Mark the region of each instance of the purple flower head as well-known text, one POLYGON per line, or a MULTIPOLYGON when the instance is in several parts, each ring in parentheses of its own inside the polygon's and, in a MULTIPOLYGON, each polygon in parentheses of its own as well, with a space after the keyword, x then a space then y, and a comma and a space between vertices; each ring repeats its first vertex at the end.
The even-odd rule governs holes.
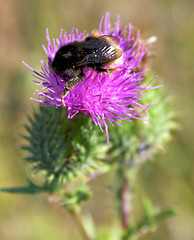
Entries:
MULTIPOLYGON (((148 106, 143 106, 140 102, 141 98, 143 95, 142 91, 152 89, 147 86, 141 86, 142 82, 144 79, 143 74, 145 69, 144 64, 146 56, 148 53, 149 46, 145 46, 139 38, 139 30, 135 38, 132 33, 130 24, 121 29, 120 28, 119 16, 113 31, 111 31, 110 24, 109 13, 105 13, 105 17, 101 19, 98 30, 98 35, 100 36, 104 35, 115 36, 120 39, 119 47, 122 51, 122 56, 112 63, 110 67, 116 69, 110 72, 103 73, 87 68, 83 69, 84 73, 84 78, 83 82, 77 83, 74 88, 70 90, 63 100, 66 106, 68 113, 68 118, 73 118, 76 114, 80 113, 89 115, 93 120, 95 124, 99 126, 101 130, 105 129, 107 136, 107 141, 109 141, 108 128, 107 122, 111 122, 111 125, 117 124, 121 126, 118 120, 125 120, 130 121, 134 118, 144 120, 146 120, 138 117, 141 112, 147 110, 148 106), (102 30, 102 24, 104 20, 104 30, 102 30)), ((25 65, 34 73, 33 76, 38 80, 34 81, 39 85, 42 85, 42 91, 37 90, 35 94, 39 95, 39 100, 33 99, 34 100, 43 103, 44 106, 50 106, 54 105, 58 107, 63 105, 61 98, 61 96, 65 88, 66 82, 59 76, 53 73, 49 63, 53 60, 58 49, 64 45, 74 41, 82 41, 88 35, 84 32, 79 34, 77 28, 76 30, 72 29, 71 33, 68 35, 61 29, 60 38, 58 39, 53 39, 52 44, 47 30, 47 47, 43 46, 45 52, 48 59, 48 63, 43 60, 40 74, 26 64, 25 65)))

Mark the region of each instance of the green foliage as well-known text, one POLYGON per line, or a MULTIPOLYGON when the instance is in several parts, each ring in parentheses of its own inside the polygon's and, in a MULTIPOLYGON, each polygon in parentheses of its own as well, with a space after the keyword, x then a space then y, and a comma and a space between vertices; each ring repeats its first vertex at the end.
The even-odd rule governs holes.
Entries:
MULTIPOLYGON (((155 104, 148 109, 149 113, 149 120, 148 124, 144 125, 141 123, 140 127, 141 131, 141 136, 144 140, 150 144, 156 149, 163 147, 165 144, 171 140, 171 136, 173 129, 174 131, 177 127, 177 123, 175 121, 176 114, 175 113, 172 109, 173 109, 173 102, 166 89, 163 85, 153 90, 150 90, 143 98, 143 103, 147 105, 153 104, 154 103, 155 104)), ((150 86, 155 87, 159 84, 157 79, 152 82, 150 86)), ((146 80, 145 84, 152 80, 152 76, 149 76, 146 80)))
POLYGON ((172 208, 168 208, 158 211, 160 210, 155 209, 152 203, 149 199, 145 198, 143 201, 142 205, 143 213, 144 216, 143 217, 139 222, 131 225, 129 229, 125 232, 122 238, 122 240, 133 240, 137 239, 142 235, 148 232, 154 231, 157 227, 158 223, 163 220, 174 215, 175 215, 175 210, 172 208))
POLYGON ((28 119, 30 124, 26 124, 25 127, 29 135, 25 137, 29 144, 26 146, 22 146, 23 149, 27 150, 29 154, 25 159, 26 162, 32 164, 35 171, 44 171, 47 177, 55 177, 60 175, 61 179, 67 180, 72 178, 75 176, 82 176, 85 171, 91 171, 96 168, 99 168, 100 164, 98 161, 93 161, 97 158, 99 159, 103 148, 97 148, 99 141, 97 137, 97 132, 93 123, 89 118, 81 116, 68 119, 64 108, 44 107, 40 107, 40 111, 34 113, 33 118, 29 117, 28 119))
MULTIPOLYGON (((157 88, 152 90, 147 90, 146 94, 142 98, 142 103, 146 106, 150 106, 148 109, 149 117, 149 121, 145 121, 135 120, 135 118, 132 122, 122 121, 120 122, 123 127, 117 126, 117 125, 112 128, 110 132, 111 146, 109 152, 114 160, 116 162, 120 165, 122 164, 129 167, 140 163, 151 158, 155 152, 159 151, 171 138, 172 130, 176 129, 177 125, 174 120, 175 118, 175 114, 172 110, 172 102, 163 86, 159 86, 158 80, 151 81, 154 77, 151 75, 147 77, 143 85, 149 84, 150 88, 157 88)), ((145 112, 139 116, 145 119, 147 118, 145 112)))
POLYGON ((62 202, 63 204, 70 212, 74 210, 74 206, 79 206, 82 201, 86 201, 86 200, 90 199, 91 195, 91 193, 87 186, 85 185, 80 185, 77 189, 66 192, 64 192, 61 194, 62 198, 62 202))

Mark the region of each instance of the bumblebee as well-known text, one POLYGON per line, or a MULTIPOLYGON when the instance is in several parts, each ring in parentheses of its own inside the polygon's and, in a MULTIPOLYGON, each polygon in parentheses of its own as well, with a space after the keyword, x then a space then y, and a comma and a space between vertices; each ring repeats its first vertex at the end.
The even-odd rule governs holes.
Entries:
POLYGON ((88 69, 92 69, 98 72, 108 72, 114 70, 106 66, 110 65, 122 55, 122 51, 119 47, 120 40, 118 37, 105 35, 101 36, 97 36, 93 35, 95 36, 90 36, 86 37, 83 41, 75 41, 67 44, 63 46, 58 49, 52 62, 50 62, 50 66, 53 72, 57 75, 61 77, 66 83, 66 85, 61 97, 63 105, 65 106, 64 101, 64 97, 68 94, 70 89, 73 89, 78 82, 82 82, 84 78, 84 74, 83 70, 84 68, 88 69))

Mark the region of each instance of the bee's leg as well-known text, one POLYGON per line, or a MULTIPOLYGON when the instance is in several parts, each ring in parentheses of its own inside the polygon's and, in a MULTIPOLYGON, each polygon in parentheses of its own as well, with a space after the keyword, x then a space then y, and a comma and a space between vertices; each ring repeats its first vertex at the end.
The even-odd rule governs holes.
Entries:
POLYGON ((79 77, 77 77, 73 78, 66 82, 66 85, 64 90, 61 95, 61 100, 63 104, 64 108, 66 105, 64 102, 64 99, 67 95, 68 94, 70 89, 73 89, 78 82, 82 82, 83 80, 83 78, 81 74, 79 77))
POLYGON ((69 93, 69 90, 66 86, 65 88, 61 95, 61 100, 64 107, 66 107, 66 105, 64 101, 65 96, 69 93))
POLYGON ((115 70, 116 70, 116 68, 112 68, 106 69, 100 67, 96 67, 95 70, 101 73, 110 73, 115 70))
POLYGON ((100 67, 96 67, 95 70, 102 73, 107 73, 108 71, 108 69, 104 69, 100 67))

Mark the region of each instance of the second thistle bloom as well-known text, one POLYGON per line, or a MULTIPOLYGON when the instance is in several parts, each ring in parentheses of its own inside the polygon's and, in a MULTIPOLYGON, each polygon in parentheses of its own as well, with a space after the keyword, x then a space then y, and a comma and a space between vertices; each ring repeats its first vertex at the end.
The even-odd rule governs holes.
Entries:
MULTIPOLYGON (((108 141, 108 128, 107 121, 114 125, 115 123, 119 125, 121 124, 117 120, 125 120, 130 121, 134 118, 140 118, 138 116, 142 111, 146 110, 148 106, 143 106, 140 101, 143 94, 142 90, 149 90, 148 86, 142 86, 144 67, 144 63, 149 46, 147 48, 139 39, 139 31, 136 37, 131 32, 131 25, 125 27, 120 30, 120 23, 118 18, 114 29, 111 32, 109 14, 105 14, 105 19, 102 18, 98 29, 98 36, 104 36, 117 37, 119 40, 118 46, 122 52, 122 56, 120 57, 109 66, 106 68, 112 68, 115 70, 106 73, 102 73, 96 70, 85 67, 83 70, 83 81, 76 84, 74 88, 69 90, 69 93, 65 96, 63 100, 67 108, 69 118, 73 118, 76 114, 80 113, 90 115, 95 124, 106 131, 108 141), (102 30, 102 25, 104 19, 104 30, 102 30)), ((29 67, 34 72, 34 76, 38 79, 37 84, 44 86, 41 91, 36 90, 41 100, 35 100, 42 103, 47 106, 55 105, 57 107, 63 105, 61 98, 67 83, 63 79, 62 77, 54 73, 50 66, 50 62, 52 62, 58 50, 65 45, 77 41, 83 41, 86 35, 85 32, 80 34, 73 29, 69 37, 61 30, 60 38, 53 41, 52 45, 47 30, 47 39, 48 45, 47 47, 43 46, 49 62, 42 61, 42 71, 39 73, 29 67)))

